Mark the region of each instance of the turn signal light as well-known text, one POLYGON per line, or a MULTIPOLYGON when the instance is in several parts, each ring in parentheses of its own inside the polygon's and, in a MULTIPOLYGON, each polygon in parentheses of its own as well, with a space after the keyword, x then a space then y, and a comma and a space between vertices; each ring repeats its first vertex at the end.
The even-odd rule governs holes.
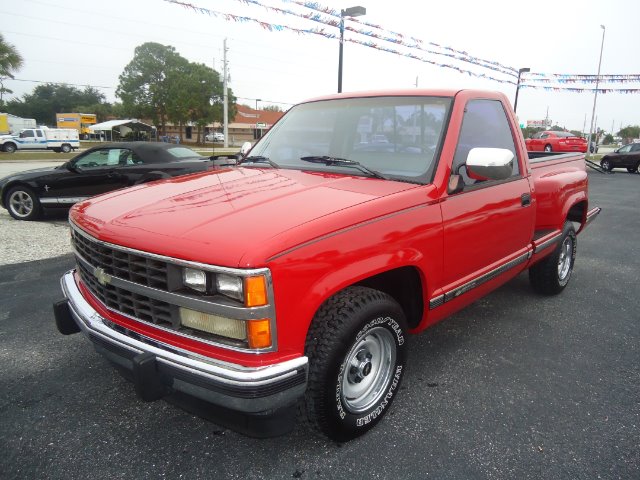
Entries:
POLYGON ((272 343, 270 326, 271 328, 271 323, 269 319, 262 319, 258 320, 253 320, 247 321, 247 335, 249 348, 255 349, 271 347, 272 343))
POLYGON ((265 277, 263 276, 255 276, 251 277, 246 277, 244 280, 245 306, 250 307, 262 306, 267 305, 267 291, 265 277))

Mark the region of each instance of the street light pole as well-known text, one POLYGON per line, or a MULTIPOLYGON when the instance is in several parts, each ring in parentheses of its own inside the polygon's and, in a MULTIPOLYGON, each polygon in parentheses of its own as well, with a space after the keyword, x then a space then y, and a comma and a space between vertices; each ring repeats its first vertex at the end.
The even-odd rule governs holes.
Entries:
POLYGON ((521 77, 522 73, 530 72, 530 68, 520 68, 518 72, 518 76, 516 90, 514 105, 514 114, 517 110, 517 107, 519 90, 521 81, 521 77))
POLYGON ((261 129, 258 128, 258 121, 259 117, 258 110, 258 101, 261 101, 261 99, 256 98, 255 101, 256 121, 256 133, 258 138, 261 138, 261 129))
POLYGON ((339 52, 338 80, 338 93, 342 93, 342 81, 343 59, 344 30, 344 20, 345 16, 354 17, 362 16, 366 14, 366 8, 359 6, 351 7, 341 10, 340 24, 339 29, 340 29, 339 52))
POLYGON ((596 86, 595 90, 592 114, 589 136, 587 140, 587 148, 586 157, 589 158, 590 156, 591 144, 593 132, 596 107, 597 98, 598 90, 602 59, 604 41, 606 29, 604 25, 600 25, 603 31, 602 36, 601 46, 599 60, 597 75, 596 80, 596 86))

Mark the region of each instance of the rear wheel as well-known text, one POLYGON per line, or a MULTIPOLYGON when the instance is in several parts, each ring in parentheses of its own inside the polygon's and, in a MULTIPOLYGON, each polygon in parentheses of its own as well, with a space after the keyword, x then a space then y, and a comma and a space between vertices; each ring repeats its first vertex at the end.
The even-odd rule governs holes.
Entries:
POLYGON ((572 222, 566 222, 564 226, 560 242, 552 254, 548 256, 534 265, 529 270, 529 277, 531 285, 536 292, 548 295, 554 295, 560 293, 567 285, 571 277, 575 260, 577 245, 577 240, 574 228, 572 222))
POLYGON ((544 150, 546 152, 552 152, 552 146, 550 144, 546 144, 548 145, 545 145, 544 150))
POLYGON ((638 171, 638 167, 637 165, 634 167, 627 167, 627 171, 630 173, 636 173, 638 171))
POLYGON ((613 166, 609 160, 605 158, 601 160, 600 165, 603 170, 610 171, 613 169, 613 166))
POLYGON ((308 334, 305 348, 309 361, 309 382, 302 407, 303 419, 313 428, 338 441, 345 441, 362 435, 378 423, 387 412, 398 391, 405 368, 407 339, 406 334, 407 328, 403 311, 396 301, 385 293, 365 287, 349 287, 324 303, 315 316, 308 334))
POLYGON ((72 150, 70 145, 68 144, 63 144, 61 147, 61 151, 64 153, 68 153, 72 150))
POLYGON ((35 220, 41 215, 41 205, 35 193, 28 187, 19 186, 11 189, 8 193, 6 199, 5 204, 11 216, 16 219, 21 220, 35 220))

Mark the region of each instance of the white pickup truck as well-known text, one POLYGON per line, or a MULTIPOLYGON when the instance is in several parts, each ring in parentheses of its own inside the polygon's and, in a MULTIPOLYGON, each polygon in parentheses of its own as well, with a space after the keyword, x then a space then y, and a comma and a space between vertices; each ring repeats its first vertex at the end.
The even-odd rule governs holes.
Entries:
POLYGON ((28 128, 30 129, 23 129, 18 136, 10 135, 6 135, 0 136, 0 149, 7 153, 12 153, 17 150, 50 150, 67 153, 80 147, 78 130, 72 129, 28 128))

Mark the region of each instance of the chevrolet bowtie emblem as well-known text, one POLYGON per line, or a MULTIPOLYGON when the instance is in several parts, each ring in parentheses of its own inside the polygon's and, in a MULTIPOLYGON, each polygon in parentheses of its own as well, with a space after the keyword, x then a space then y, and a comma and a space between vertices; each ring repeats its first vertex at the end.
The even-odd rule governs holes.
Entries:
POLYGON ((111 282, 112 277, 108 274, 100 267, 96 267, 94 271, 94 275, 99 283, 103 286, 105 286, 111 282))

